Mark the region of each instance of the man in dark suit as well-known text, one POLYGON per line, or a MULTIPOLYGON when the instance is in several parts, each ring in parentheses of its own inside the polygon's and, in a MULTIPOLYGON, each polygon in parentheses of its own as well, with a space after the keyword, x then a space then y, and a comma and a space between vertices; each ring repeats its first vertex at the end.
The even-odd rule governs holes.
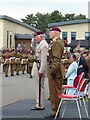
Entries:
POLYGON ((88 79, 89 76, 88 75, 89 69, 86 61, 82 56, 81 57, 79 53, 75 53, 75 54, 77 57, 78 66, 77 75, 80 75, 83 71, 85 73, 84 76, 84 77, 88 79))

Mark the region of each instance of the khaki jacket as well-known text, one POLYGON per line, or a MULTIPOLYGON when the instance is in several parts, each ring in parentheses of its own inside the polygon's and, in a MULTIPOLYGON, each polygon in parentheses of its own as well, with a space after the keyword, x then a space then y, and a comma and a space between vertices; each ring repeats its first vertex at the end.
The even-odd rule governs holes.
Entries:
POLYGON ((53 43, 52 41, 51 49, 49 49, 49 59, 53 60, 52 61, 50 65, 49 63, 51 69, 50 70, 51 74, 54 74, 56 78, 63 78, 64 76, 64 68, 63 64, 61 60, 64 50, 64 45, 61 39, 60 41, 60 38, 57 38, 55 39, 54 39, 53 43))

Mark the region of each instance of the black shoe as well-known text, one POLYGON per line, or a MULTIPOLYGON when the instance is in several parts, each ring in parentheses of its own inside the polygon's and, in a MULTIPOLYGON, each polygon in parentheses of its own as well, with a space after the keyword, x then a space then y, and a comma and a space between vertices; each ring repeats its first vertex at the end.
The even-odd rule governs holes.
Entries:
POLYGON ((30 78, 33 78, 31 75, 30 78))
POLYGON ((49 96, 48 101, 50 101, 50 97, 49 96))
POLYGON ((15 74, 18 75, 19 75, 19 73, 15 74))
MULTIPOLYGON (((55 115, 52 114, 48 114, 44 117, 47 118, 55 118, 55 115)), ((59 114, 56 116, 59 117, 59 114)))
POLYGON ((23 72, 22 74, 24 74, 23 72))
POLYGON ((12 73, 11 76, 14 76, 12 73))
POLYGON ((8 77, 8 75, 4 76, 7 77, 8 77))
POLYGON ((47 118, 54 118, 55 116, 56 115, 48 114, 44 117, 47 118))
POLYGON ((45 108, 46 107, 40 108, 36 107, 32 107, 31 110, 44 110, 45 108))

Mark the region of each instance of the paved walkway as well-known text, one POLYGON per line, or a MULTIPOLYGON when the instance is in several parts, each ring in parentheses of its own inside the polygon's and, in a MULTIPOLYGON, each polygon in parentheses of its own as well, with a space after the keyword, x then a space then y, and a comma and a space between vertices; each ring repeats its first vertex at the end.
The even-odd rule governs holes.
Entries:
MULTIPOLYGON (((26 100, 17 101, 17 102, 3 107, 2 110, 2 117, 5 118, 42 118, 44 119, 46 114, 50 113, 50 103, 47 99, 45 102, 45 108, 46 106, 45 110, 41 111, 36 111, 30 110, 31 107, 35 105, 35 100, 29 99, 24 99, 26 100)), ((75 118, 77 120, 76 118, 79 118, 78 112, 77 110, 76 103, 72 102, 69 103, 68 101, 65 113, 63 118, 73 118, 73 119, 75 118)), ((81 109, 82 118, 86 118, 86 116, 85 111, 83 106, 81 109)), ((60 115, 62 114, 63 106, 64 108, 65 103, 63 103, 61 109, 60 115)), ((90 110, 90 103, 89 101, 88 106, 89 112, 90 110)), ((58 117, 60 118, 62 117, 58 117)))
MULTIPOLYGON (((12 78, 9 73, 9 77, 4 77, 4 72, 3 74, 1 69, 0 72, 0 107, 0 119, 2 115, 3 118, 11 118, 11 120, 13 120, 12 118, 44 118, 46 114, 50 113, 50 102, 47 100, 49 95, 48 86, 48 80, 46 77, 45 86, 45 105, 46 109, 42 111, 32 111, 29 109, 33 106, 35 106, 35 82, 33 78, 29 78, 29 77, 26 72, 23 76, 20 71, 20 75, 17 76, 16 73, 12 78)), ((65 113, 64 118, 79 118, 77 110, 76 104, 71 102, 67 104, 66 112, 65 113)), ((85 118, 86 118, 85 111, 83 107, 81 109, 82 117, 85 118)), ((63 103, 60 115, 62 114, 63 107, 65 103, 63 103)), ((89 101, 88 106, 89 112, 90 110, 90 103, 89 101)))
MULTIPOLYGON (((0 99, 0 106, 2 106, 3 104, 3 106, 16 101, 18 100, 29 99, 35 99, 36 93, 35 84, 35 80, 33 78, 29 78, 28 74, 25 72, 25 74, 22 74, 20 71, 20 75, 16 75, 16 73, 14 73, 14 76, 10 76, 10 72, 9 75, 9 77, 4 77, 4 73, 0 73, 0 90, 1 88, 0 93, 1 96, 0 97, 1 98, 3 99, 0 99)), ((46 77, 45 82, 45 98, 47 99, 49 95, 48 86, 48 80, 46 77)))

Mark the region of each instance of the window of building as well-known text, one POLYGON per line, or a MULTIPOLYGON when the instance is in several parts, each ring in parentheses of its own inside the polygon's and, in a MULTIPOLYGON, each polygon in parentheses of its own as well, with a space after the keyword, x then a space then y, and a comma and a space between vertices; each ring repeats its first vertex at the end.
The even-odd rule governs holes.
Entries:
POLYGON ((7 48, 8 48, 9 36, 9 31, 7 31, 7 48))
POLYGON ((12 48, 12 32, 10 30, 10 48, 12 48))
POLYGON ((85 40, 90 40, 90 32, 85 32, 85 40))
POLYGON ((76 32, 71 32, 71 40, 76 40, 76 32))
POLYGON ((62 38, 63 40, 67 40, 67 32, 62 32, 62 38))

